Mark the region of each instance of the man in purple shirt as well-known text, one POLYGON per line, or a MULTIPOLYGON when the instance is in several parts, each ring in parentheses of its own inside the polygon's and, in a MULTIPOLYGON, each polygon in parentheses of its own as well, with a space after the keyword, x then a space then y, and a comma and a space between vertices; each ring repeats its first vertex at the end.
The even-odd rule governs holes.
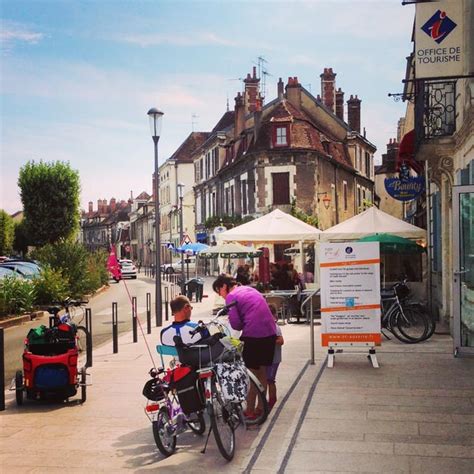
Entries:
MULTIPOLYGON (((225 299, 225 304, 237 303, 229 311, 229 323, 233 329, 242 331, 240 339, 244 342, 243 357, 246 366, 255 374, 266 389, 267 382, 266 373, 266 367, 272 364, 275 349, 276 333, 276 323, 265 299, 257 290, 248 286, 239 286, 231 276, 225 275, 220 275, 213 284, 213 290, 225 299)), ((247 401, 247 416, 251 417, 263 408, 255 406, 256 394, 251 387, 247 401)))

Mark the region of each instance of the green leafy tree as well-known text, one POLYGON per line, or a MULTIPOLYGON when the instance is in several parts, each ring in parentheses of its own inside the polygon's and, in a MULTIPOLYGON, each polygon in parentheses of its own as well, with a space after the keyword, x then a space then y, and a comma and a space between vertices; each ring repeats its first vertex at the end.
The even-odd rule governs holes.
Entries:
POLYGON ((68 163, 58 161, 54 162, 39 162, 29 161, 20 171, 18 182, 20 188, 27 231, 33 245, 39 246, 74 237, 79 227, 79 202, 80 184, 78 171, 72 169, 68 163))
POLYGON ((8 254, 12 251, 14 239, 14 222, 12 218, 8 213, 3 210, 0 210, 0 255, 8 254))
POLYGON ((24 255, 27 253, 29 243, 28 234, 24 220, 23 220, 15 224, 13 249, 18 253, 24 255))
POLYGON ((55 270, 59 271, 67 285, 66 287, 68 296, 75 298, 79 298, 88 293, 92 292, 108 281, 108 274, 106 268, 106 260, 107 254, 104 252, 89 253, 85 247, 80 243, 69 241, 61 241, 54 244, 48 244, 32 252, 32 257, 55 270))

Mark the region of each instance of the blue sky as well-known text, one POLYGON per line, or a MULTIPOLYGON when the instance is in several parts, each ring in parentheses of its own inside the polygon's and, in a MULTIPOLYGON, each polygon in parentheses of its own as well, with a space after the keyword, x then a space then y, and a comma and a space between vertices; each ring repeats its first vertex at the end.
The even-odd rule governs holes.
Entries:
POLYGON ((105 198, 127 199, 132 191, 135 196, 144 190, 151 193, 151 174, 153 170, 153 149, 146 113, 153 106, 165 112, 159 151, 160 163, 169 157, 191 131, 209 131, 225 111, 227 98, 233 108, 233 99, 242 86, 241 81, 262 55, 267 62, 266 102, 275 98, 278 77, 298 76, 300 82, 315 95, 320 92, 320 75, 324 67, 332 67, 337 74, 335 86, 344 89, 346 101, 352 93, 362 99, 362 125, 367 131, 367 138, 377 146, 379 158, 389 139, 395 137, 398 118, 404 115, 405 105, 387 97, 387 92, 401 92, 405 68, 405 57, 410 53, 414 6, 401 6, 401 0, 317 0, 301 1, 225 0, 221 1, 109 0, 82 1, 76 0, 1 0, 1 183, 0 208, 12 212, 22 209, 17 182, 19 169, 30 160, 67 161, 81 174, 81 204, 86 209, 87 202, 105 198))

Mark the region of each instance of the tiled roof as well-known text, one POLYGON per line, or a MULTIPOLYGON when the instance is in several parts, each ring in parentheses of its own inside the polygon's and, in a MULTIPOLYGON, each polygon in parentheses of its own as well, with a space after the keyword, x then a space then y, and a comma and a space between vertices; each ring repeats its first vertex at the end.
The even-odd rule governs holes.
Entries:
POLYGON ((140 200, 146 200, 150 199, 150 195, 144 191, 138 195, 135 199, 140 200))
POLYGON ((186 163, 192 163, 192 155, 196 149, 198 149, 206 140, 210 134, 209 132, 191 132, 187 138, 173 154, 169 159, 175 160, 179 162, 186 163))
POLYGON ((235 115, 234 111, 228 111, 223 114, 223 115, 214 128, 213 127, 212 133, 225 130, 225 129, 234 124, 234 117, 235 115))

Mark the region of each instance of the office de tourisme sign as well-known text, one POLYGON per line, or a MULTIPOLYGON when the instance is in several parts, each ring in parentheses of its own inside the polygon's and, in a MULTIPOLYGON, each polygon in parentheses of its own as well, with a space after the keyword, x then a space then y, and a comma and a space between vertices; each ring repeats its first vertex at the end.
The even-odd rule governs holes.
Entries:
POLYGON ((436 2, 417 3, 416 8, 415 33, 415 74, 417 79, 462 75, 465 52, 463 46, 463 26, 464 20, 462 12, 462 2, 458 0, 444 0, 436 2))

